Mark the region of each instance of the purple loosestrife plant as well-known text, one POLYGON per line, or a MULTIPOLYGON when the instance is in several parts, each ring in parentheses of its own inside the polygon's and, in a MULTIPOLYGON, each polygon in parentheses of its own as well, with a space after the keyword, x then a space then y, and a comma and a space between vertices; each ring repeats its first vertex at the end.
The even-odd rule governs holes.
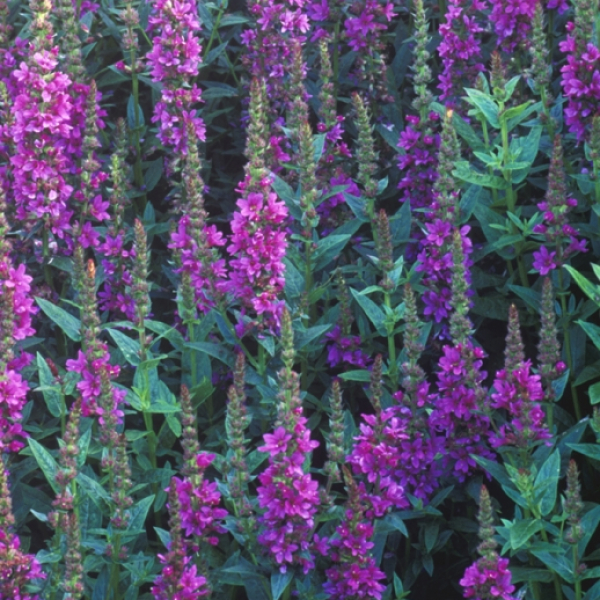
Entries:
POLYGON ((450 335, 452 343, 443 347, 443 355, 439 358, 438 391, 431 399, 435 406, 430 416, 430 423, 439 432, 446 436, 446 458, 454 475, 462 482, 477 466, 471 454, 491 458, 495 457, 486 444, 490 428, 487 403, 487 392, 483 386, 486 374, 482 369, 484 354, 482 349, 474 345, 472 325, 468 317, 469 303, 467 296, 468 287, 464 257, 462 249, 464 243, 460 231, 455 228, 453 238, 453 257, 452 294, 451 301, 453 312, 450 321, 450 335))
POLYGON ((551 438, 547 428, 545 416, 540 404, 544 397, 540 375, 531 374, 531 361, 525 360, 520 330, 518 310, 512 304, 509 313, 504 369, 497 372, 493 387, 495 392, 491 394, 491 408, 496 409, 505 409, 508 422, 500 426, 498 431, 490 434, 490 442, 493 447, 500 448, 513 446, 523 451, 533 448, 535 442, 551 438))
POLYGON ((511 583, 512 575, 508 568, 508 559, 500 558, 496 551, 497 543, 494 539, 493 510, 489 493, 486 487, 482 485, 480 495, 480 506, 478 515, 480 543, 478 547, 478 551, 481 557, 474 564, 467 568, 459 584, 463 587, 463 596, 468 599, 479 600, 515 600, 513 593, 516 587, 511 583))
POLYGON ((318 482, 308 473, 305 465, 311 453, 319 444, 311 439, 306 417, 304 417, 300 395, 298 374, 292 370, 294 359, 293 333, 290 314, 284 309, 281 315, 281 335, 283 367, 279 374, 280 392, 278 396, 277 417, 273 433, 263 434, 264 444, 257 449, 268 454, 268 467, 258 476, 259 484, 257 489, 258 503, 261 513, 258 519, 261 529, 258 539, 281 572, 286 572, 288 567, 299 566, 305 574, 315 567, 312 536, 314 529, 314 519, 320 503, 318 482))
POLYGON ((361 598, 370 598, 380 600, 385 587, 381 582, 386 575, 380 570, 370 552, 375 544, 371 541, 374 531, 372 520, 366 516, 368 511, 362 494, 347 468, 343 467, 348 497, 344 510, 344 518, 336 530, 335 534, 330 540, 331 549, 329 553, 334 563, 325 573, 327 580, 323 587, 331 600, 357 600, 361 598))

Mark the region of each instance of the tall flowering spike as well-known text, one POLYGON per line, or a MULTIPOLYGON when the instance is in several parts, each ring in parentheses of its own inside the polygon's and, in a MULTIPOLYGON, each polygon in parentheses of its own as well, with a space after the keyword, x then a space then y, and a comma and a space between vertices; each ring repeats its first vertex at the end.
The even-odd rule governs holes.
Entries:
POLYGON ((359 488, 346 468, 343 466, 348 498, 344 510, 344 518, 336 530, 336 536, 330 540, 331 549, 329 554, 334 563, 332 567, 325 572, 327 580, 323 587, 331 600, 347 600, 359 598, 372 598, 376 600, 380 600, 385 587, 381 582, 385 578, 385 574, 380 570, 370 552, 374 545, 371 539, 374 532, 372 520, 366 517, 368 510, 364 502, 359 488))
POLYGON ((286 310, 282 314, 282 339, 284 367, 279 373, 280 392, 278 396, 278 412, 273 433, 264 434, 264 445, 257 450, 268 453, 269 466, 258 478, 260 483, 257 489, 258 505, 263 512, 258 518, 262 528, 257 540, 266 550, 281 572, 285 572, 289 566, 299 566, 306 575, 314 566, 313 541, 311 537, 314 526, 314 519, 320 503, 317 480, 313 479, 305 466, 311 453, 319 444, 310 439, 311 433, 307 426, 307 420, 303 415, 298 374, 291 370, 293 363, 293 343, 291 321, 286 310))
POLYGON ((579 480, 579 474, 576 462, 571 459, 567 471, 567 485, 563 505, 563 509, 567 516, 567 522, 569 527, 566 532, 565 538, 569 544, 577 544, 584 536, 584 530, 581 524, 581 516, 583 509, 583 503, 581 497, 581 488, 579 480))
POLYGON ((53 7, 51 0, 29 0, 29 8, 32 14, 32 19, 29 28, 32 35, 35 39, 34 43, 37 50, 49 50, 52 44, 52 38, 54 33, 50 17, 53 7))
POLYGON ((191 123, 187 123, 186 134, 189 141, 184 161, 183 176, 184 204, 184 215, 179 221, 177 229, 172 232, 169 246, 177 255, 181 264, 178 270, 182 275, 182 284, 189 282, 195 298, 193 304, 204 314, 221 301, 225 275, 225 261, 219 256, 217 248, 225 244, 223 237, 214 225, 206 225, 207 215, 204 205, 204 185, 200 173, 201 167, 197 147, 196 134, 191 123))
POLYGON ((81 415, 81 398, 79 397, 73 405, 70 410, 65 431, 64 443, 61 447, 58 461, 60 469, 57 473, 55 480, 60 490, 52 504, 55 510, 48 515, 48 519, 53 528, 64 531, 67 529, 64 517, 74 510, 74 501, 72 483, 78 474, 77 461, 79 450, 77 443, 79 439, 79 430, 81 415))
MULTIPOLYGON (((423 283, 427 288, 422 297, 425 304, 424 316, 440 323, 449 317, 451 308, 451 287, 453 279, 453 241, 458 201, 457 185, 452 174, 456 161, 460 159, 460 146, 452 122, 452 110, 448 110, 443 124, 438 161, 438 177, 435 183, 433 211, 427 215, 428 219, 424 229, 424 238, 421 243, 421 250, 417 257, 420 263, 416 269, 424 273, 423 283)), ((458 268, 464 263, 465 274, 468 278, 468 268, 472 263, 469 257, 472 245, 467 234, 471 230, 467 225, 460 229, 463 258, 458 268)))
POLYGON ((538 346, 538 369, 541 376, 544 392, 544 401, 551 404, 557 399, 552 382, 559 378, 566 369, 566 365, 561 359, 561 349, 558 339, 558 333, 556 324, 555 297, 553 287, 550 278, 545 278, 543 283, 540 312, 541 323, 540 330, 540 340, 538 346))
POLYGON ((38 594, 31 592, 30 588, 35 580, 45 578, 45 574, 41 571, 41 567, 35 556, 24 553, 21 549, 19 537, 13 533, 12 529, 15 522, 12 510, 12 502, 8 486, 8 473, 0 456, 0 598, 20 600, 40 600, 38 594))
POLYGON ((196 412, 193 408, 190 393, 186 385, 181 385, 181 406, 182 412, 181 416, 182 432, 183 463, 181 469, 181 474, 189 478, 195 471, 196 456, 200 453, 200 445, 198 439, 198 433, 196 412))
POLYGON ((559 43, 560 50, 566 54, 566 63, 561 69, 563 90, 568 102, 565 112, 565 120, 570 132, 574 133, 579 141, 587 140, 591 131, 592 118, 600 114, 600 49, 593 41, 593 29, 597 8, 596 0, 577 0, 573 2, 575 10, 575 20, 567 24, 567 39, 559 43))
POLYGON ((84 583, 83 560, 81 549, 81 529, 77 512, 73 511, 66 516, 66 522, 65 526, 66 538, 65 569, 63 583, 63 587, 68 597, 77 600, 83 596, 84 588, 84 583))
POLYGON ((370 396, 371 403, 374 408, 377 415, 381 414, 382 408, 381 404, 382 394, 382 368, 383 362, 381 353, 375 357, 371 372, 370 383, 370 396))
POLYGON ((525 358, 524 345, 522 339, 520 328, 519 315, 518 310, 514 304, 510 305, 508 319, 508 327, 505 350, 505 360, 504 367, 507 372, 511 372, 523 365, 525 358))
POLYGON ((19 372, 31 361, 31 355, 24 352, 15 353, 15 343, 32 335, 35 331, 31 326, 31 320, 36 311, 30 292, 31 277, 27 275, 24 263, 15 268, 10 255, 11 247, 8 237, 9 228, 5 215, 5 199, 3 186, 0 185, 0 452, 18 451, 23 445, 21 441, 25 434, 20 423, 29 387, 19 372))
POLYGON ((365 195, 369 202, 371 211, 373 202, 377 192, 377 182, 374 178, 377 168, 377 155, 374 148, 374 140, 369 111, 367 106, 359 94, 355 92, 352 96, 352 101, 357 114, 356 124, 358 135, 356 155, 358 163, 358 170, 357 179, 358 183, 362 185, 365 195))
POLYGON ((428 65, 430 56, 426 48, 430 40, 428 26, 423 0, 416 0, 415 5, 415 37, 416 41, 412 69, 414 73, 413 84, 415 95, 412 105, 419 115, 406 115, 407 124, 400 136, 398 147, 405 152, 399 155, 398 166, 403 175, 397 187, 402 190, 400 201, 410 201, 412 209, 430 206, 434 203, 433 187, 437 177, 437 154, 440 142, 439 129, 439 114, 428 111, 433 98, 428 86, 431 79, 431 71, 428 65))
POLYGON ((394 289, 394 284, 389 275, 394 268, 393 253, 393 246, 388 216, 385 210, 382 208, 375 218, 375 229, 377 233, 375 242, 378 259, 378 265, 381 272, 384 278, 380 281, 380 286, 389 292, 394 289))
POLYGON ((435 407, 430 417, 430 425, 446 436, 447 460, 455 475, 461 482, 477 465, 470 455, 494 457, 486 442, 490 430, 489 411, 487 392, 483 385, 487 374, 482 369, 484 354, 481 348, 475 346, 472 339, 472 323, 468 317, 469 305, 468 297, 469 285, 468 270, 464 263, 464 243, 460 230, 453 230, 453 269, 451 303, 453 311, 450 321, 450 334, 452 345, 443 346, 443 355, 439 358, 438 387, 438 394, 431 397, 435 407))
POLYGON ((257 85, 251 89, 250 108, 251 118, 259 120, 255 127, 251 127, 248 134, 246 175, 237 190, 240 195, 231 225, 232 233, 227 251, 233 257, 230 263, 230 279, 223 287, 241 301, 242 305, 254 313, 263 326, 278 327, 283 302, 280 298, 285 281, 285 267, 283 260, 287 246, 286 232, 284 224, 288 216, 288 209, 272 189, 270 175, 261 162, 254 164, 251 152, 264 143, 258 137, 258 133, 266 129, 264 87, 257 85))
POLYGON ((467 568, 459 584, 463 587, 463 596, 468 599, 473 598, 479 600, 516 600, 512 594, 516 588, 511 582, 512 575, 508 569, 508 559, 500 558, 495 549, 497 544, 493 538, 495 530, 493 524, 493 511, 489 494, 487 487, 483 486, 480 493, 480 506, 478 515, 480 544, 477 549, 481 557, 474 564, 467 568))
POLYGON ((330 130, 338 124, 337 109, 337 101, 335 95, 335 87, 334 76, 327 42, 323 39, 319 39, 320 70, 320 75, 322 83, 319 95, 320 104, 318 112, 319 117, 325 128, 330 130))
MULTIPOLYGON (((547 90, 550 83, 551 70, 544 19, 544 10, 540 1, 535 4, 535 11, 533 21, 531 43, 529 50, 531 57, 531 66, 528 72, 536 87, 539 94, 543 90, 546 94, 546 98, 547 102, 551 102, 551 98, 548 94, 547 90)), ((550 108, 549 104, 546 108, 550 108)))
POLYGON ((61 62, 65 65, 67 73, 72 76, 74 81, 83 82, 86 75, 85 69, 82 63, 81 46, 81 42, 79 36, 79 30, 78 19, 75 13, 75 6, 72 0, 57 0, 55 13, 59 24, 58 28, 62 34, 59 38, 60 58, 61 62))
MULTIPOLYGON (((120 407, 126 394, 125 390, 114 388, 110 380, 117 377, 120 371, 120 366, 110 364, 110 356, 107 345, 99 340, 100 330, 100 321, 97 310, 96 287, 95 279, 96 275, 95 265, 91 258, 84 267, 82 249, 78 246, 75 253, 75 270, 81 278, 77 285, 80 297, 81 315, 82 349, 78 351, 78 359, 69 359, 66 363, 67 370, 81 375, 81 380, 76 384, 82 399, 82 416, 99 416, 102 443, 106 444, 111 455, 117 443, 116 425, 122 422, 123 412, 120 407)), ((108 457, 109 462, 115 457, 108 457)))
POLYGON ((161 99, 156 103, 152 122, 159 123, 159 139, 164 146, 171 149, 178 158, 185 157, 189 144, 197 139, 205 141, 205 124, 198 115, 197 106, 201 100, 201 92, 195 83, 190 82, 196 77, 201 63, 201 47, 199 39, 200 23, 196 5, 188 0, 173 3, 169 0, 157 0, 153 5, 153 10, 148 20, 150 33, 154 34, 152 41, 152 48, 146 57, 150 67, 152 80, 162 83, 161 99), (187 135, 188 126, 195 132, 193 136, 187 135))
MULTIPOLYGON (((115 462, 115 467, 114 490, 112 495, 112 499, 114 504, 113 511, 111 518, 111 524, 114 530, 122 532, 126 530, 129 524, 131 515, 129 510, 133 504, 133 499, 131 494, 133 486, 131 469, 127 453, 127 442, 125 434, 120 434, 117 439, 115 462)), ((124 548, 113 547, 113 560, 124 559, 124 548)))
POLYGON ((131 294, 135 307, 135 318, 134 323, 139 328, 143 327, 145 318, 146 320, 150 312, 150 304, 148 278, 148 261, 147 238, 145 230, 142 223, 139 219, 135 219, 134 224, 134 259, 132 271, 132 279, 131 294))
POLYGON ((457 105, 465 87, 472 87, 479 73, 484 71, 484 66, 480 61, 482 55, 480 34, 485 30, 478 21, 477 12, 487 10, 487 3, 482 0, 450 0, 448 6, 444 23, 440 25, 439 29, 442 39, 438 49, 442 62, 442 72, 439 77, 440 99, 453 107, 457 105))
POLYGON ((248 414, 245 402, 246 398, 245 391, 245 362, 244 353, 238 352, 234 372, 234 382, 228 391, 228 400, 225 424, 227 439, 227 444, 231 451, 231 457, 228 462, 230 472, 228 489, 234 505, 236 514, 241 520, 241 530, 247 535, 251 535, 257 524, 247 494, 247 486, 250 479, 250 474, 246 458, 248 450, 245 436, 245 432, 251 422, 251 418, 248 414))
POLYGON ((206 577, 198 573, 196 564, 191 564, 192 558, 187 554, 186 547, 182 534, 182 507, 179 501, 178 490, 178 480, 174 477, 170 483, 168 495, 169 525, 171 541, 166 555, 158 555, 159 559, 164 566, 162 572, 155 580, 151 592, 156 600, 171 600, 178 597, 194 600, 211 595, 206 577))
POLYGON ((469 307, 469 301, 467 295, 469 288, 469 282, 463 249, 463 240, 460 230, 454 229, 453 238, 452 254, 453 258, 452 289, 451 303, 453 310, 450 320, 450 335, 455 345, 462 345, 466 344, 469 338, 473 333, 472 323, 468 317, 469 307))
POLYGON ((331 411, 329 419, 330 431, 327 445, 328 461, 325 467, 325 472, 331 477, 333 481, 340 481, 339 465, 345 463, 344 438, 344 433, 345 427, 340 380, 334 379, 332 383, 332 388, 330 402, 330 409, 331 411))
POLYGON ((543 276, 557 268, 561 268, 574 253, 586 251, 586 241, 577 238, 577 231, 568 223, 568 214, 577 204, 577 200, 573 198, 567 198, 567 190, 563 162, 563 149, 560 135, 555 135, 554 145, 548 178, 548 187, 544 201, 537 205, 544 215, 544 223, 536 226, 534 232, 542 235, 546 243, 550 248, 550 252, 545 245, 533 253, 534 258, 533 267, 543 276))

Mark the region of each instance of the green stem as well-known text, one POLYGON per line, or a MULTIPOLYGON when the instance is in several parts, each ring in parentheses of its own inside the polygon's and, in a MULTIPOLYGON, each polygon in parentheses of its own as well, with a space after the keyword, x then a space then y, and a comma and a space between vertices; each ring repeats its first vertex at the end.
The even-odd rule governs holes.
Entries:
POLYGON ((581 579, 579 573, 578 545, 576 543, 572 545, 573 561, 573 571, 575 579, 575 600, 581 600, 582 596, 581 579))
POLYGON ((595 191, 595 200, 596 204, 600 204, 600 159, 597 159, 592 162, 593 168, 594 181, 595 191))

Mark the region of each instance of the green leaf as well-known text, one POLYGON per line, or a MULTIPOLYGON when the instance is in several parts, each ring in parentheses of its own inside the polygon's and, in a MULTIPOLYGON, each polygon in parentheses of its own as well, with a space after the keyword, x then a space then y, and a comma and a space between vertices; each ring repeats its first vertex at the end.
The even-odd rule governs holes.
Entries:
POLYGON ((326 134, 318 134, 313 137, 314 161, 316 165, 321 159, 323 152, 325 146, 326 134))
POLYGON ((565 265, 564 267, 574 279, 584 293, 594 302, 600 306, 600 286, 595 285, 590 282, 587 278, 582 275, 576 270, 569 265, 565 265))
POLYGON ((345 372, 338 375, 339 378, 346 381, 359 381, 370 382, 371 378, 371 373, 366 370, 351 370, 345 372))
POLYGON ((490 125, 496 129, 500 129, 500 125, 498 117, 499 111, 498 106, 491 96, 473 88, 465 88, 468 98, 465 100, 480 110, 490 125))
POLYGON ((293 571, 286 571, 285 573, 277 572, 272 573, 271 578, 271 588, 272 600, 279 600, 283 593, 290 583, 293 577, 293 571))
POLYGON ((140 363, 139 353, 140 349, 139 341, 129 337, 120 331, 115 329, 107 329, 108 332, 129 364, 133 366, 138 366, 140 363))
POLYGON ((525 302, 527 306, 535 312, 539 310, 541 294, 529 288, 517 285, 508 285, 509 289, 515 293, 525 302))
POLYGON ((42 298, 36 297, 36 301, 38 305, 42 310, 53 322, 57 324, 62 331, 72 340, 76 342, 81 342, 81 337, 80 333, 81 325, 81 321, 61 308, 42 298))
POLYGON ((600 600, 600 580, 599 580, 587 591, 583 599, 584 600, 600 600))
POLYGON ((40 386, 37 390, 41 390, 48 410, 53 417, 60 417, 63 409, 62 397, 60 391, 60 386, 57 385, 50 369, 46 361, 38 351, 36 356, 40 386))
POLYGON ((297 350, 300 350, 308 345, 316 339, 321 339, 319 338, 332 328, 332 324, 320 325, 304 329, 294 330, 294 342, 297 350))
POLYGON ((514 487, 504 467, 495 462, 476 455, 470 455, 484 471, 488 473, 498 481, 501 485, 509 487, 514 487))
POLYGON ((472 184, 468 188, 462 195, 460 201, 460 219, 461 223, 466 223, 470 218, 479 200, 479 197, 482 190, 481 186, 472 184))
POLYGON ((59 487, 57 481, 57 475, 59 468, 57 463, 48 450, 31 437, 27 438, 28 445, 38 465, 44 474, 48 482, 55 493, 59 494, 59 487))
POLYGON ((149 192, 153 190, 161 179, 163 172, 163 167, 164 161, 162 157, 157 159, 149 162, 147 168, 144 173, 144 179, 145 191, 149 192))
POLYGON ((430 523, 425 526, 424 538, 425 546, 427 553, 431 553, 431 552, 435 545, 438 538, 439 530, 439 525, 436 523, 430 523))
POLYGON ((536 477, 534 484, 534 492, 535 504, 539 503, 542 516, 547 516, 553 509, 556 502, 557 488, 560 472, 560 454, 558 450, 555 450, 542 465, 536 477))
POLYGON ((411 224, 411 210, 410 203, 407 199, 393 217, 389 219, 390 231, 392 239, 392 245, 395 247, 401 243, 405 242, 410 238, 411 224))
POLYGON ((575 444, 567 444, 567 446, 576 451, 592 459, 600 461, 600 444, 592 444, 579 443, 575 444))
POLYGON ((215 343, 205 342, 187 342, 184 347, 201 352, 218 359, 225 364, 233 368, 233 361, 230 353, 221 345, 215 343))
POLYGON ((600 327, 591 323, 586 322, 579 320, 576 323, 583 329, 590 339, 599 350, 600 348, 600 327))
POLYGON ((593 405, 600 403, 600 382, 597 382, 589 387, 588 390, 589 395, 590 399, 590 403, 593 405))
POLYGON ((367 296, 362 295, 351 287, 350 290, 354 298, 361 307, 378 332, 382 335, 386 335, 385 328, 385 314, 381 308, 367 296))
POLYGON ((80 472, 76 477, 76 481, 82 489, 97 506, 98 504, 98 500, 102 499, 109 503, 111 500, 109 495, 99 482, 82 472, 80 472))
POLYGON ((507 120, 507 129, 509 132, 526 118, 530 115, 538 111, 541 107, 541 103, 527 104, 532 101, 528 101, 526 104, 507 110, 504 116, 507 120), (524 106, 524 110, 519 110, 524 106), (509 112, 511 111, 516 111, 513 113, 509 112))
POLYGON ((305 286, 305 280, 303 276, 293 263, 288 258, 284 258, 283 262, 285 266, 285 292, 288 299, 292 299, 299 298, 303 293, 305 286))
POLYGON ((581 519, 580 523, 583 534, 583 538, 578 543, 578 552, 580 557, 584 556, 588 544, 595 532, 600 521, 600 506, 596 505, 585 513, 581 519))
POLYGON ((333 259, 339 255, 349 241, 351 236, 350 234, 336 235, 331 235, 322 239, 317 243, 317 247, 313 255, 313 260, 314 270, 318 270, 328 265, 333 259))
POLYGON ((207 66, 216 60, 227 48, 229 42, 224 42, 215 47, 210 50, 202 62, 203 66, 207 66))
POLYGON ((93 591, 92 596, 92 600, 105 600, 109 594, 110 580, 110 571, 108 565, 105 564, 100 572, 98 578, 94 581, 92 581, 92 587, 93 591))
POLYGON ((517 169, 512 172, 512 182, 517 184, 523 182, 529 174, 529 170, 537 155, 538 150, 541 138, 542 130, 542 126, 535 126, 530 131, 526 139, 520 138, 513 140, 515 143, 515 148, 519 149, 518 161, 528 163, 527 167, 521 169, 517 169))
POLYGON ((408 531, 402 519, 395 513, 389 513, 384 517, 384 521, 388 524, 394 529, 398 531, 408 538, 408 531))
POLYGON ((510 543, 513 550, 517 550, 526 544, 532 536, 543 528, 543 525, 541 521, 537 519, 524 519, 515 522, 510 529, 510 543))
POLYGON ((136 535, 145 530, 144 525, 148 512, 154 500, 154 493, 136 503, 130 510, 130 516, 126 531, 127 533, 136 535))
POLYGON ((347 205, 348 205, 358 220, 365 223, 369 222, 369 218, 366 211, 366 202, 364 198, 352 195, 346 192, 343 193, 347 205))
POLYGON ((143 127, 145 123, 144 119, 144 115, 141 107, 135 101, 134 95, 131 94, 128 101, 127 108, 127 121, 129 130, 134 130, 138 127, 143 127), (137 121, 136 118, 136 105, 137 107, 137 121))
POLYGON ((458 178, 468 183, 488 188, 503 190, 507 188, 507 184, 506 180, 500 177, 491 175, 477 171, 471 167, 469 161, 456 161, 456 167, 452 173, 458 178))
POLYGON ((570 565, 566 558, 562 557, 557 557, 545 551, 532 551, 532 554, 538 558, 542 562, 550 569, 556 573, 563 579, 570 584, 574 583, 573 573, 570 565))

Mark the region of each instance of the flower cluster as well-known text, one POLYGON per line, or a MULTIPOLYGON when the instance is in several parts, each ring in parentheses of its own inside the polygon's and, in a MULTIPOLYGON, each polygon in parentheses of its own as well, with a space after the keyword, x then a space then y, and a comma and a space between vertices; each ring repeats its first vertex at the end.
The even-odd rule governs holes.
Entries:
POLYGON ((325 572, 327 580, 323 587, 331 600, 347 600, 357 598, 372 598, 376 600, 380 600, 385 587, 380 581, 385 579, 385 575, 378 567, 369 552, 375 544, 369 540, 373 537, 374 528, 371 521, 367 520, 365 516, 367 509, 361 498, 361 493, 349 473, 345 469, 345 476, 348 488, 348 500, 345 507, 344 514, 345 518, 336 529, 336 534, 330 540, 331 551, 330 555, 335 564, 325 572))
POLYGON ((180 510, 181 526, 187 536, 194 536, 207 541, 214 546, 219 542, 215 534, 226 532, 220 522, 227 516, 227 510, 218 507, 221 497, 215 482, 208 482, 204 477, 204 472, 213 462, 215 454, 199 453, 196 457, 196 467, 194 475, 180 479, 174 477, 180 510))
POLYGON ((531 29, 537 3, 537 0, 504 0, 492 2, 492 11, 490 15, 490 20, 493 24, 496 35, 499 48, 508 53, 514 51, 517 46, 522 45, 528 45, 528 39, 531 29))
POLYGON ((153 3, 153 11, 148 20, 150 31, 155 34, 152 40, 152 48, 146 57, 150 66, 152 80, 163 84, 160 101, 156 103, 152 122, 159 123, 159 138, 163 145, 173 149, 176 156, 185 156, 188 140, 186 132, 187 123, 192 124, 196 138, 203 141, 205 137, 205 127, 201 118, 197 116, 197 105, 201 100, 201 92, 195 83, 190 84, 190 80, 197 76, 201 59, 201 47, 198 37, 200 26, 196 4, 186 0, 174 2, 170 0, 159 0, 153 3))
POLYGON ((253 309, 257 315, 273 316, 277 322, 281 308, 279 297, 285 284, 284 274, 285 267, 282 261, 287 245, 286 235, 283 225, 288 215, 288 211, 285 205, 272 190, 270 179, 266 176, 254 185, 249 177, 239 185, 238 192, 243 195, 237 202, 238 209, 234 213, 231 225, 232 233, 227 251, 234 257, 230 263, 231 271, 228 289, 247 306, 253 309))
POLYGON ((198 573, 196 564, 190 564, 192 557, 188 556, 186 543, 183 539, 181 531, 182 526, 177 488, 177 482, 174 477, 170 483, 168 496, 169 500, 167 505, 170 517, 169 522, 171 541, 166 555, 158 555, 159 560, 164 566, 162 572, 157 577, 151 590, 155 600, 195 600, 210 595, 210 590, 206 577, 198 573))
POLYGON ((595 3, 588 0, 580 0, 575 3, 575 20, 567 24, 567 38, 559 44, 560 50, 566 54, 566 64, 561 68, 562 76, 562 85, 565 95, 568 99, 568 103, 565 109, 565 120, 570 132, 574 133, 579 141, 587 139, 591 130, 592 118, 600 113, 598 109, 600 98, 600 49, 591 41, 596 8, 595 3))
POLYGON ((439 29, 442 39, 438 49, 442 62, 442 72, 439 77, 440 100, 445 100, 447 104, 456 105, 462 93, 463 87, 472 87, 478 74, 484 71, 484 65, 480 62, 481 54, 481 41, 477 36, 485 30, 477 21, 476 13, 487 8, 485 0, 451 0, 448 4, 448 8, 445 18, 445 22, 440 25, 439 29))

